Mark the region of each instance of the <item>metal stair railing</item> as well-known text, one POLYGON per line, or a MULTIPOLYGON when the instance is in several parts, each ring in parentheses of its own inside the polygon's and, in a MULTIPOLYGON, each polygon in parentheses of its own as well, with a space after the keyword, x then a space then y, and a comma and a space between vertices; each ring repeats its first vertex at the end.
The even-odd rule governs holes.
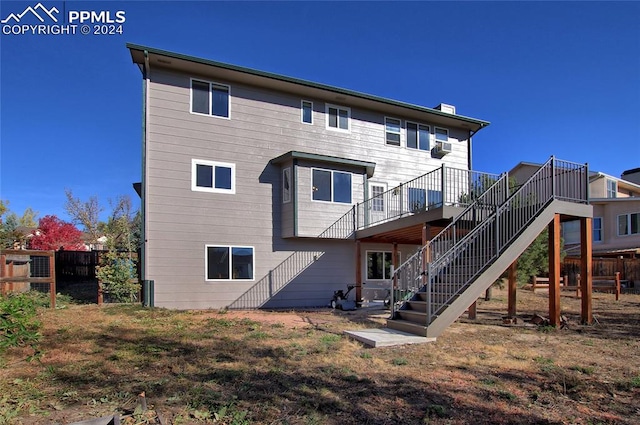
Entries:
MULTIPOLYGON (((555 199, 580 203, 588 203, 588 165, 558 160, 552 156, 530 179, 512 194, 508 196, 508 188, 499 181, 447 227, 431 241, 397 270, 396 275, 403 285, 415 287, 415 281, 421 281, 427 293, 427 309, 426 322, 427 326, 495 260, 504 252, 525 228, 555 199), (459 223, 467 221, 472 223, 471 217, 473 209, 481 213, 475 227, 466 234, 462 235, 455 229, 461 227, 459 223), (494 213, 490 214, 491 202, 486 210, 482 208, 483 200, 494 195, 494 201, 499 201, 507 196, 496 209, 494 213), (425 264, 424 257, 431 255, 431 261, 425 264), (422 268, 416 270, 416 264, 423 264, 422 268)), ((394 305, 392 319, 399 307, 394 305)), ((500 180, 508 181, 505 174, 500 180)))
MULTIPOLYGON (((394 271, 394 281, 396 285, 396 291, 391 291, 392 295, 397 294, 402 294, 404 299, 408 299, 427 284, 427 259, 438 258, 444 258, 444 254, 448 251, 461 239, 489 216, 495 213, 498 207, 505 202, 508 196, 509 184, 508 175, 504 173, 496 179, 489 175, 484 176, 476 181, 474 187, 470 192, 472 201, 458 216, 426 245, 421 248, 394 271)), ((392 309, 391 318, 395 317, 395 313, 403 304, 392 301, 392 309)))

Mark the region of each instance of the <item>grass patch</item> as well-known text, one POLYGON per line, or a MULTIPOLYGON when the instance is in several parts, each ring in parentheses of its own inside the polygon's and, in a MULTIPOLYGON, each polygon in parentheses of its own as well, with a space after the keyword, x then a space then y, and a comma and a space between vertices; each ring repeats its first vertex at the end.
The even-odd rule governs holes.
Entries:
MULTIPOLYGON (((543 335, 533 330, 495 326, 495 318, 505 313, 505 303, 480 303, 482 307, 476 323, 457 322, 433 344, 367 349, 343 337, 343 332, 369 320, 383 325, 384 320, 364 310, 346 313, 326 309, 301 312, 176 311, 127 305, 70 305, 61 311, 38 306, 37 319, 42 323, 40 346, 45 354, 39 362, 23 362, 30 347, 11 347, 0 360, 0 409, 0 423, 66 423, 134 409, 136 396, 145 390, 148 403, 164 415, 166 423, 271 424, 311 424, 336 423, 355 425, 365 423, 476 423, 482 413, 490 423, 511 423, 517 418, 554 423, 630 423, 637 417, 636 406, 630 402, 640 387, 640 376, 633 366, 640 363, 640 310, 640 295, 626 294, 622 303, 604 293, 598 300, 601 326, 583 326, 576 323, 556 334, 543 335), (568 399, 589 405, 587 410, 576 409, 568 399), (608 391, 621 396, 608 397, 608 391)), ((523 315, 548 308, 548 299, 522 290, 520 308, 523 315)), ((581 300, 563 296, 563 309, 571 316, 580 316, 581 300)))

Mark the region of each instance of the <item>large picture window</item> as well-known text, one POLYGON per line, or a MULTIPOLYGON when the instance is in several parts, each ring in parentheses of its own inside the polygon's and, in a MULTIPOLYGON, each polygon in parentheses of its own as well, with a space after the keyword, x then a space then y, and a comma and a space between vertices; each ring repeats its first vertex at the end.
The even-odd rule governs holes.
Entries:
POLYGON ((352 179, 350 173, 317 169, 312 169, 312 199, 316 201, 323 201, 341 203, 352 203, 352 179))
POLYGON ((197 191, 202 191, 220 193, 235 193, 235 164, 210 161, 204 160, 192 159, 192 190, 197 191))
POLYGON ((254 280, 254 248, 241 246, 228 246, 206 245, 205 260, 206 276, 206 280, 210 281, 215 280, 254 280))
POLYGON ((226 118, 229 118, 229 99, 230 87, 227 85, 211 82, 196 80, 191 79, 191 112, 201 114, 209 115, 226 118))

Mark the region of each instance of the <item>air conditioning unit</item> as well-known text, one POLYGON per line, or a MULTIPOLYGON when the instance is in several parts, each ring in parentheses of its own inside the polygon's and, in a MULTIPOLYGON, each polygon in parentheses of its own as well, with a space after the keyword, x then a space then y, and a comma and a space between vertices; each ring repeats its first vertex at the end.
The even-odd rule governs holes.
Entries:
POLYGON ((433 151, 434 156, 436 156, 440 158, 447 154, 452 152, 452 144, 447 142, 436 142, 436 145, 433 151))

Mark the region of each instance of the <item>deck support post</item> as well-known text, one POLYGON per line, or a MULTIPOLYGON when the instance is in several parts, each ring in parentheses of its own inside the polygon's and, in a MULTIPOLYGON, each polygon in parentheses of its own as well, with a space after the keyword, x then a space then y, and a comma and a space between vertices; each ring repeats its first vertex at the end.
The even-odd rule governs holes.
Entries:
POLYGON ((508 317, 512 318, 516 316, 516 302, 517 280, 517 260, 515 260, 510 266, 508 270, 508 317))
POLYGON ((362 278, 361 255, 361 242, 358 240, 356 240, 355 253, 355 286, 356 292, 355 296, 356 302, 362 302, 362 278))
MULTIPOLYGON (((398 249, 398 244, 394 242, 393 244, 392 255, 392 260, 393 270, 397 270, 399 266, 398 261, 399 254, 398 249)), ((393 279, 393 289, 397 288, 397 276, 394 272, 393 279)))
POLYGON ((548 227, 549 267, 549 322, 551 326, 559 326, 561 322, 560 313, 560 250, 560 214, 555 214, 553 219, 548 227))
POLYGON ((425 223, 422 228, 422 246, 425 247, 423 254, 422 263, 421 268, 423 272, 422 279, 422 284, 427 284, 428 277, 426 273, 428 265, 431 259, 430 256, 430 251, 428 245, 427 247, 429 241, 428 238, 430 231, 430 226, 425 223))
POLYGON ((580 281, 582 297, 581 300, 581 320, 583 324, 591 324, 593 316, 592 313, 592 230, 592 218, 587 217, 580 220, 581 250, 581 268, 580 281))

